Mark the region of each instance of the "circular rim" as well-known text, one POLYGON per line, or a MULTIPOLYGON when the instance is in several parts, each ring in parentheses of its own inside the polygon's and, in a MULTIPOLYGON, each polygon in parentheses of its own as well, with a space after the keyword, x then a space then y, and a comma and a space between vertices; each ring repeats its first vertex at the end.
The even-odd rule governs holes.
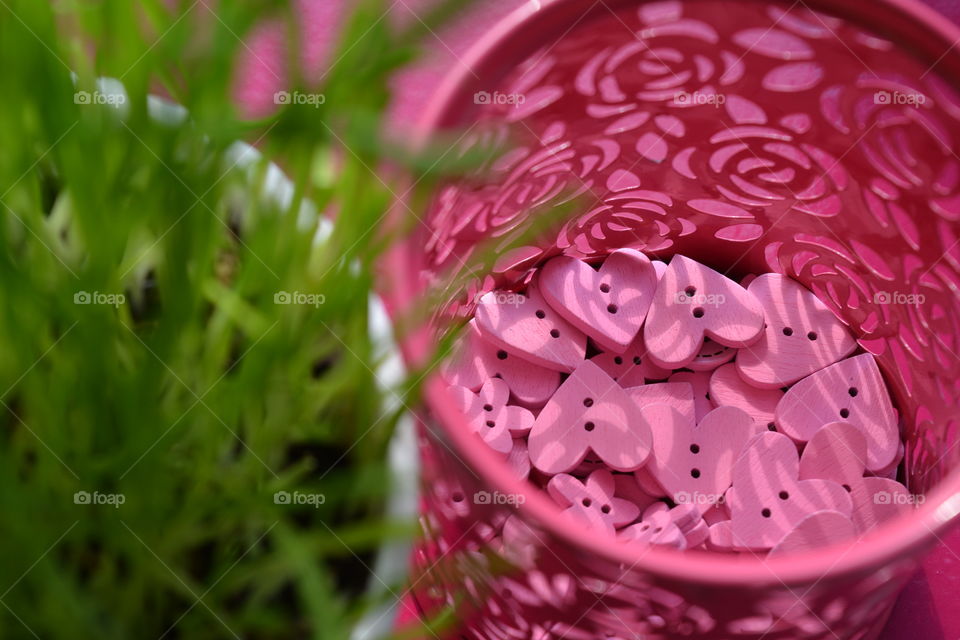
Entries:
MULTIPOLYGON (((478 447, 465 418, 453 403, 442 380, 434 374, 425 386, 425 400, 461 461, 479 475, 487 485, 507 493, 523 495, 526 501, 517 509, 549 535, 610 562, 678 581, 728 587, 787 586, 817 581, 828 575, 833 579, 874 572, 876 568, 933 546, 960 517, 960 469, 956 469, 929 493, 920 508, 873 531, 854 546, 842 545, 767 560, 753 556, 679 551, 636 544, 611 544, 609 539, 572 525, 559 508, 532 485, 515 477, 509 467, 487 447, 478 447)), ((542 21, 551 19, 553 24, 585 19, 596 4, 586 11, 584 0, 547 0, 538 8, 531 2, 513 11, 476 42, 439 86, 412 132, 411 143, 419 149, 440 132, 460 122, 464 101, 485 82, 494 83, 521 60, 541 46, 545 38, 523 38, 524 32, 536 21, 537 32, 543 34, 542 21)), ((897 34, 892 40, 939 62, 948 77, 960 78, 960 52, 951 47, 960 40, 960 27, 917 0, 810 0, 811 7, 842 16, 875 32, 897 34)), ((390 288, 384 295, 395 318, 409 308, 412 301, 420 299, 418 248, 397 248, 387 256, 385 275, 390 288)), ((419 364, 427 362, 435 343, 428 326, 419 326, 402 341, 401 349, 408 362, 419 364)), ((600 8, 604 11, 643 3, 636 0, 615 0, 600 8)))

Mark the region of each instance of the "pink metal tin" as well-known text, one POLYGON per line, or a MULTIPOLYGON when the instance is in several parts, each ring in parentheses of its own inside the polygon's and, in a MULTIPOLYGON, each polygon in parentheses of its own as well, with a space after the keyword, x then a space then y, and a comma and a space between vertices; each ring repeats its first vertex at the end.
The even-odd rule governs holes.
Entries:
MULTIPOLYGON (((577 175, 592 206, 535 245, 505 256, 502 270, 480 275, 461 307, 492 286, 520 285, 524 270, 562 252, 588 258, 628 245, 664 259, 677 251, 735 275, 776 270, 806 284, 849 325, 863 348, 875 355, 897 402, 906 441, 906 481, 922 502, 916 510, 868 535, 855 548, 827 548, 763 561, 755 556, 687 553, 619 543, 570 523, 550 499, 516 478, 508 464, 477 442, 437 375, 425 385, 430 418, 423 425, 425 539, 416 556, 418 601, 425 611, 453 602, 464 620, 462 634, 477 638, 875 638, 920 558, 957 519, 960 508, 960 424, 955 417, 960 400, 960 194, 960 99, 953 89, 960 77, 960 28, 910 0, 810 2, 813 14, 803 4, 694 0, 684 3, 553 1, 525 5, 483 38, 439 89, 416 133, 420 141, 479 121, 508 132, 518 162, 485 185, 453 185, 410 241, 389 259, 387 302, 397 318, 442 274, 468 269, 473 245, 523 226, 525 213, 554 191, 558 176, 577 175), (526 95, 523 105, 476 104, 478 92, 526 95), (675 103, 680 92, 705 102, 689 109, 675 103)), ((401 345, 409 362, 422 364, 434 344, 432 327, 413 331, 401 345)))

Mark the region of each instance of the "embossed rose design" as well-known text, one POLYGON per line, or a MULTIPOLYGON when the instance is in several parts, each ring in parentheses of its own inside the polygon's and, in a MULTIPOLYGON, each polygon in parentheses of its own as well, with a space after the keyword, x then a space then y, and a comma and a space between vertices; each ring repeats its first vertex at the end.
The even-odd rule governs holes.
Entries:
MULTIPOLYGON (((819 147, 804 142, 804 135, 812 124, 807 114, 790 114, 771 124, 765 111, 757 104, 739 96, 731 95, 723 106, 734 125, 723 125, 703 145, 684 148, 672 158, 672 169, 687 178, 700 181, 717 192, 714 197, 690 199, 686 204, 700 213, 732 220, 755 220, 755 212, 763 211, 767 217, 775 220, 789 211, 824 218, 836 216, 841 210, 840 193, 848 188, 848 175, 837 159, 819 147)), ((751 235, 759 236, 761 228, 747 229, 751 235)))
POLYGON ((693 107, 700 103, 717 102, 717 87, 731 84, 743 77, 745 67, 737 53, 719 47, 720 37, 714 28, 706 22, 683 17, 683 4, 677 0, 643 5, 639 10, 642 27, 636 34, 636 39, 616 47, 605 48, 589 60, 579 71, 575 80, 575 88, 579 93, 593 99, 587 108, 589 115, 599 118, 622 115, 615 127, 623 130, 627 125, 634 129, 646 119, 641 115, 624 116, 621 114, 636 110, 639 102, 669 102, 678 107, 693 107))
POLYGON ((960 120, 960 96, 932 74, 922 81, 891 74, 871 74, 863 73, 852 86, 838 85, 830 87, 822 93, 820 102, 823 118, 837 131, 856 140, 854 152, 871 166, 876 175, 865 183, 862 194, 869 211, 881 227, 898 229, 905 241, 916 251, 920 246, 920 234, 910 212, 928 208, 948 222, 960 221, 960 164, 953 152, 957 141, 957 123, 950 120, 960 120))
POLYGON ((673 198, 660 191, 642 188, 639 177, 627 170, 618 169, 610 173, 604 184, 597 187, 607 189, 603 200, 584 214, 568 222, 558 235, 557 246, 567 254, 585 258, 597 257, 608 254, 612 249, 626 247, 654 251, 665 249, 672 245, 671 235, 678 223, 667 215, 667 211, 673 204, 673 198))
POLYGON ((531 212, 547 206, 559 206, 589 192, 596 184, 597 176, 621 156, 620 143, 606 138, 569 140, 565 136, 565 125, 559 123, 549 127, 540 141, 542 146, 533 145, 516 147, 497 159, 478 186, 457 185, 448 187, 441 191, 427 220, 432 232, 426 247, 434 265, 440 266, 468 260, 474 246, 481 240, 503 237, 531 222, 531 212))

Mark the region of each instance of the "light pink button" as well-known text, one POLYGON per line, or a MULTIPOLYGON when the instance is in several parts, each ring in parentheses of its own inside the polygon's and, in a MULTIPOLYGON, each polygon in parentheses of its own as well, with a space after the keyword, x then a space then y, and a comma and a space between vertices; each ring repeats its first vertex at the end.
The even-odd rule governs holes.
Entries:
POLYGON ((779 388, 793 383, 846 357, 856 349, 856 343, 848 330, 825 304, 799 283, 782 275, 769 273, 759 276, 749 284, 748 291, 762 304, 767 324, 760 340, 739 354, 736 363, 740 374, 754 385, 766 388, 779 388))
POLYGON ((531 283, 525 295, 500 291, 492 291, 483 295, 477 307, 476 314, 477 325, 484 337, 497 347, 528 361, 546 368, 566 372, 573 371, 585 357, 587 337, 583 333, 568 323, 549 306, 537 290, 535 283, 531 283))
POLYGON ((622 249, 609 254, 598 271, 579 259, 566 256, 555 257, 545 264, 540 272, 539 285, 545 299, 563 318, 589 336, 600 348, 621 354, 633 341, 640 330, 651 302, 657 279, 653 265, 645 255, 633 249, 622 249))
POLYGON ((652 436, 648 427, 638 417, 639 409, 627 393, 595 364, 584 360, 558 390, 540 413, 531 430, 528 442, 531 461, 538 470, 548 474, 565 473, 577 467, 591 451, 610 468, 619 471, 632 471, 641 467, 648 459, 652 445, 652 436))
POLYGON ((660 280, 644 328, 644 336, 650 354, 659 365, 668 368, 684 367, 694 359, 706 336, 725 346, 736 347, 748 346, 760 338, 763 330, 763 311, 759 302, 736 282, 705 266, 681 255, 675 255, 660 280))

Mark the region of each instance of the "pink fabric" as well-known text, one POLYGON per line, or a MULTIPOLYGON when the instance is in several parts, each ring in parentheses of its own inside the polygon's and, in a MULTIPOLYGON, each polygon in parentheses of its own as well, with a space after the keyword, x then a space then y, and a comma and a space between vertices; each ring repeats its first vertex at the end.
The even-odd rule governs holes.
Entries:
MULTIPOLYGON (((925 561, 921 570, 900 597, 882 640, 955 640, 960 639, 960 610, 957 606, 957 596, 960 592, 960 530, 956 530, 925 561)), ((483 0, 449 26, 429 38, 424 61, 397 75, 393 86, 395 97, 389 116, 392 125, 408 123, 415 118, 444 74, 459 63, 459 59, 490 25, 513 9, 523 4, 523 0, 483 0)), ((262 117, 275 109, 273 93, 288 88, 285 26, 279 21, 264 24, 257 28, 248 40, 248 47, 239 61, 239 70, 235 84, 235 96, 242 112, 251 117, 262 117)), ((302 43, 301 60, 309 83, 320 84, 344 16, 342 0, 296 0, 302 43)), ((410 24, 430 0, 395 0, 388 18, 394 25, 410 24)), ((928 4, 954 20, 960 22, 960 4, 955 0, 926 0, 928 4)), ((403 622, 412 622, 414 607, 408 598, 402 608, 403 622)))

